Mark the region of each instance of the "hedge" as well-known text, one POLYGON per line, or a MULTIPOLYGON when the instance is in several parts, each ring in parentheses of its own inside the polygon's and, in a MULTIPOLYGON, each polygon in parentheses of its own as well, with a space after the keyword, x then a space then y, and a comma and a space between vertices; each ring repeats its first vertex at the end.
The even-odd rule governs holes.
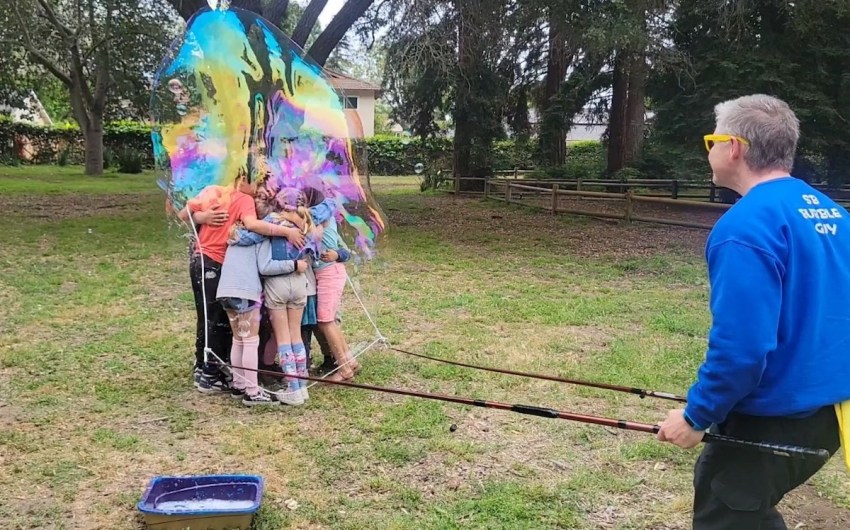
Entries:
MULTIPOLYGON (((45 163, 82 164, 84 160, 84 145, 81 133, 75 125, 41 127, 19 122, 12 122, 0 116, 0 164, 20 164, 22 151, 30 153, 23 159, 29 163, 41 164, 45 163)), ((434 138, 423 141, 418 138, 403 139, 396 136, 379 135, 354 142, 357 152, 363 152, 364 143, 370 173, 376 175, 402 175, 414 173, 417 164, 422 164, 427 172, 452 168, 452 140, 448 138, 434 138)), ((149 126, 131 122, 118 122, 105 125, 104 144, 104 157, 107 166, 113 165, 117 154, 131 152, 140 155, 144 167, 153 168, 153 160, 149 126)), ((540 176, 558 177, 565 173, 572 177, 589 178, 600 174, 604 167, 604 150, 598 142, 582 142, 569 146, 566 167, 553 170, 539 169, 540 176)), ((493 149, 493 170, 530 169, 535 168, 533 160, 536 149, 535 143, 521 143, 508 140, 495 142, 493 149)))

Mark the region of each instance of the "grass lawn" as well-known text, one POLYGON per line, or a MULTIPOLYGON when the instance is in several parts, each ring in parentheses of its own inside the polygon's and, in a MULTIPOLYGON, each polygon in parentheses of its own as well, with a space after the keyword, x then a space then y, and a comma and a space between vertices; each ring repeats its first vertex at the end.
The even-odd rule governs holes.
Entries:
MULTIPOLYGON (((0 527, 14 529, 138 529, 142 523, 134 507, 150 477, 167 474, 252 473, 264 475, 267 492, 254 529, 310 528, 361 529, 546 528, 689 529, 691 469, 698 451, 683 451, 644 434, 424 400, 338 388, 314 388, 308 406, 281 410, 248 410, 227 397, 201 395, 190 385, 194 316, 188 278, 184 232, 164 219, 163 196, 152 174, 84 178, 79 167, 0 168, 0 204, 6 220, 0 238, 0 500, 0 527)), ((707 232, 550 215, 473 199, 419 193, 416 178, 375 178, 372 185, 391 226, 380 261, 358 273, 360 285, 383 333, 399 348, 475 363, 685 393, 703 355, 709 319, 702 247, 707 232)), ((653 423, 663 418, 669 403, 453 367, 373 348, 362 356, 361 382, 535 405, 653 423)), ((788 526, 834 530, 850 528, 850 479, 837 458, 811 481, 782 502, 788 526)), ((372 337, 368 322, 347 290, 344 325, 352 343, 372 337)))

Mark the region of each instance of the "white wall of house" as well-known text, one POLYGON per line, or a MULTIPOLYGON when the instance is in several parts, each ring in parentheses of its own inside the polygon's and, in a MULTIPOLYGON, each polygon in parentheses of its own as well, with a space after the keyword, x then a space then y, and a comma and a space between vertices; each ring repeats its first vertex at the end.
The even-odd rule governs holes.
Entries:
POLYGON ((363 137, 369 137, 374 136, 375 124, 375 91, 371 90, 357 90, 347 89, 344 93, 347 100, 346 108, 351 108, 350 104, 356 103, 356 111, 362 124, 362 131, 363 137))
POLYGON ((566 140, 568 144, 583 141, 599 141, 607 128, 607 124, 586 124, 578 123, 573 125, 568 134, 566 140))

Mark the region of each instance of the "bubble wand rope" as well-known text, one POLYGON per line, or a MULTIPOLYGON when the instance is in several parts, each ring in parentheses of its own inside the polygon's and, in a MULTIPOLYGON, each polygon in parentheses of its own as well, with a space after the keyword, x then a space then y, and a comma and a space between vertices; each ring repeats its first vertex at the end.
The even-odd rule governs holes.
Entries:
POLYGON ((603 383, 598 383, 541 374, 522 372, 463 363, 420 354, 397 348, 392 346, 389 341, 381 332, 362 300, 354 284, 349 277, 348 282, 368 319, 378 335, 377 341, 386 345, 390 350, 412 356, 452 365, 465 367, 479 370, 551 381, 582 386, 591 387, 634 394, 641 398, 650 397, 685 403, 687 401, 685 397, 666 392, 649 390, 603 383))
POLYGON ((558 382, 563 383, 628 393, 637 395, 641 398, 650 397, 675 401, 685 403, 687 401, 685 397, 665 392, 649 390, 631 387, 564 378, 555 376, 502 369, 453 361, 416 353, 389 346, 390 350, 416 357, 446 364, 470 368, 479 370, 558 382))
MULTIPOLYGON (((371 391, 435 400, 485 408, 504 410, 521 414, 553 419, 559 419, 606 426, 627 430, 656 434, 659 430, 659 426, 623 420, 581 414, 530 405, 505 403, 493 401, 476 399, 453 395, 438 394, 340 381, 327 380, 308 376, 289 376, 281 373, 230 365, 234 368, 277 377, 293 377, 298 379, 371 391)), ((811 459, 826 461, 830 456, 828 450, 746 440, 705 432, 702 442, 744 449, 748 449, 790 458, 811 459)))

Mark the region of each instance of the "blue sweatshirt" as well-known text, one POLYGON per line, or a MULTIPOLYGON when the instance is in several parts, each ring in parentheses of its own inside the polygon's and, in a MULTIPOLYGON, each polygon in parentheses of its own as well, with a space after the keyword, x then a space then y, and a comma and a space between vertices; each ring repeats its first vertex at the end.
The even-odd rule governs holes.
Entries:
POLYGON ((719 220, 708 237, 706 253, 710 283, 710 306, 713 320, 709 335, 706 357, 687 396, 686 418, 698 431, 723 421, 731 411, 758 416, 805 416, 819 408, 850 399, 850 218, 846 210, 802 181, 791 176, 758 184, 752 189, 719 220))

